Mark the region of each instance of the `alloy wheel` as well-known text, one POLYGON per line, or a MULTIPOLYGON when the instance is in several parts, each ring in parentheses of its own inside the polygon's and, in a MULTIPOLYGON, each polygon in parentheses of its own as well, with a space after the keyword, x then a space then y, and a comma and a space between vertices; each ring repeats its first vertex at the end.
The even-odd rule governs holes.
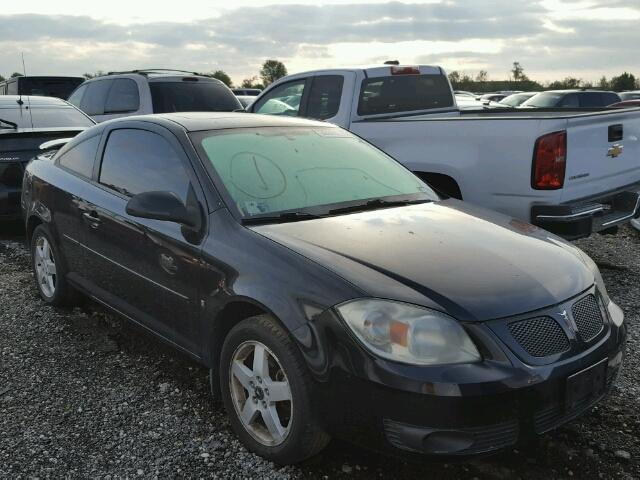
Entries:
POLYGON ((56 286, 56 264, 54 255, 50 244, 44 236, 39 236, 36 242, 34 253, 34 260, 37 280, 41 290, 46 297, 54 297, 56 286))
POLYGON ((266 446, 277 446, 286 440, 292 423, 293 407, 291 387, 284 371, 279 361, 272 351, 262 343, 255 341, 247 341, 239 345, 232 357, 229 367, 230 394, 237 415, 244 428, 254 439, 266 446))

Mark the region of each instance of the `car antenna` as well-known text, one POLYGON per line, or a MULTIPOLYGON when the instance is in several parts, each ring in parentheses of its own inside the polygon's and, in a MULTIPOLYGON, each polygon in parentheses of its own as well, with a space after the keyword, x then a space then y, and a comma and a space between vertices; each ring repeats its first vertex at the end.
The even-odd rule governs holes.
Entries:
MULTIPOLYGON (((29 111, 30 118, 31 128, 34 128, 33 124, 32 109, 31 111, 30 101, 30 97, 31 96, 27 95, 27 101, 28 105, 27 108, 29 111)), ((21 52, 22 62, 23 68, 23 72, 25 79, 27 76, 25 63, 24 56, 24 52, 21 52)), ((22 97, 22 93, 20 87, 19 88, 19 93, 20 97, 18 101, 19 105, 23 105, 22 97)))

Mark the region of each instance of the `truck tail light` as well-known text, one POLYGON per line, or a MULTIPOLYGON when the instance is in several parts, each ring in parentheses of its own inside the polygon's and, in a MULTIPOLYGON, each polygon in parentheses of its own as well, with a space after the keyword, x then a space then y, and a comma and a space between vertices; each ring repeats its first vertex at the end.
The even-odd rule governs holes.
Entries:
POLYGON ((567 147, 567 140, 566 131, 559 131, 542 136, 537 139, 534 150, 532 176, 532 186, 534 189, 547 190, 553 190, 562 188, 564 183, 566 163, 567 147))
POLYGON ((391 69, 391 74, 394 75, 419 75, 420 71, 419 67, 411 66, 392 66, 391 69))

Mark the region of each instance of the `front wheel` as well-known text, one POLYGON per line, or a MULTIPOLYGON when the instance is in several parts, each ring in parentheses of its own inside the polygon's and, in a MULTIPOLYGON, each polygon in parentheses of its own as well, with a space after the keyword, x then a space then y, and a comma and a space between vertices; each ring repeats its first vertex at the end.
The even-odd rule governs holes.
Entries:
POLYGON ((224 402, 234 431, 248 449, 268 459, 280 464, 296 463, 314 455, 327 445, 329 438, 318 423, 313 398, 313 382, 299 352, 290 337, 271 316, 261 315, 244 320, 232 329, 225 340, 220 361, 220 386, 224 402))

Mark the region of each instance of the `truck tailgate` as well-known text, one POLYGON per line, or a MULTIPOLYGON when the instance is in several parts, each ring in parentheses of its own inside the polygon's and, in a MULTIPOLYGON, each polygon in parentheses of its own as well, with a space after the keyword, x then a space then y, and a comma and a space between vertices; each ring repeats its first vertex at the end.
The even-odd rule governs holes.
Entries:
POLYGON ((596 114, 572 116, 567 119, 567 158, 564 188, 562 190, 562 203, 587 198, 595 192, 610 192, 640 182, 640 109, 628 109, 621 111, 610 111, 596 114))

